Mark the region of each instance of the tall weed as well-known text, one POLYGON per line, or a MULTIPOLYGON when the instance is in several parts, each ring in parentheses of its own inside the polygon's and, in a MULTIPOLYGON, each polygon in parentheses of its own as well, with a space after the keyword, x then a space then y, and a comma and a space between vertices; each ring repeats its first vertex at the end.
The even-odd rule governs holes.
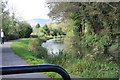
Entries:
POLYGON ((30 51, 34 54, 33 55, 37 57, 38 58, 43 58, 47 57, 47 52, 46 48, 45 48, 41 46, 43 42, 44 41, 46 40, 37 38, 35 39, 31 39, 31 41, 30 41, 28 46, 30 51))

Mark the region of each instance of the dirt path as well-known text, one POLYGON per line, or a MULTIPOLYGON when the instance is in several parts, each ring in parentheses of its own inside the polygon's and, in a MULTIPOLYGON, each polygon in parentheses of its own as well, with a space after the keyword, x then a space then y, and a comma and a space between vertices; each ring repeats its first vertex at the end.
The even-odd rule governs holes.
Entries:
MULTIPOLYGON (((2 67, 3 66, 13 66, 18 65, 16 66, 21 65, 28 65, 25 60, 15 54, 14 53, 10 46, 10 44, 11 44, 16 41, 20 41, 18 40, 13 40, 15 41, 5 42, 5 44, 2 44, 2 59, 1 58, 0 60, 2 60, 2 67)), ((40 73, 30 73, 28 74, 21 74, 9 75, 5 75, 1 77, 3 78, 50 78, 45 75, 46 74, 40 73)))

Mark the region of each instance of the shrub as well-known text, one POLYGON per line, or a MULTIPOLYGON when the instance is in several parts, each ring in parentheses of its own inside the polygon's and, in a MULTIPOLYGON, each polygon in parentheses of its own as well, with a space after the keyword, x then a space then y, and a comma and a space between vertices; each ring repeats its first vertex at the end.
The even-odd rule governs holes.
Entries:
POLYGON ((30 41, 28 46, 30 51, 34 54, 33 55, 39 58, 43 58, 47 57, 47 52, 46 48, 45 48, 41 46, 43 41, 45 40, 41 39, 35 38, 37 39, 31 39, 31 41, 30 41))
POLYGON ((113 62, 101 62, 88 59, 84 58, 81 59, 75 56, 75 54, 69 52, 61 51, 60 51, 58 55, 50 56, 47 58, 48 62, 54 64, 58 65, 66 69, 67 71, 68 72, 73 74, 76 75, 83 77, 98 78, 109 78, 107 77, 113 78, 117 78, 118 76, 118 72, 119 68, 117 64, 113 62))
POLYGON ((30 35, 31 38, 38 38, 38 35, 30 35))
POLYGON ((64 65, 67 59, 68 59, 67 56, 69 56, 62 51, 58 51, 60 52, 57 54, 53 54, 47 58, 47 61, 52 64, 63 65, 64 65))
POLYGON ((17 39, 20 38, 16 35, 12 34, 13 35, 6 35, 5 37, 5 41, 17 39))
POLYGON ((19 30, 18 28, 19 32, 18 30, 19 36, 21 38, 29 38, 31 33, 32 33, 32 29, 30 25, 29 24, 25 22, 21 22, 19 25, 19 30))
MULTIPOLYGON (((58 55, 51 55, 51 56, 50 55, 49 56, 47 55, 47 53, 45 49, 43 49, 43 47, 41 47, 42 41, 44 41, 44 39, 39 39, 38 38, 36 39, 34 38, 34 39, 32 39, 31 41, 28 41, 28 40, 23 40, 23 41, 16 42, 14 44, 12 44, 13 49, 18 54, 24 58, 27 59, 27 62, 29 62, 30 64, 34 64, 35 65, 35 64, 48 64, 49 63, 49 64, 55 64, 62 67, 67 70, 68 73, 69 72, 70 74, 72 74, 72 75, 77 75, 81 77, 88 77, 89 78, 90 77, 90 78, 118 78, 119 75, 118 76, 119 66, 117 64, 111 61, 111 62, 105 62, 105 61, 102 61, 103 62, 95 61, 88 58, 83 58, 82 59, 78 57, 76 57, 76 54, 69 51, 69 52, 68 51, 60 51, 58 55), (28 51, 28 43, 29 43, 29 48, 32 51, 32 53, 28 51), (42 57, 42 56, 48 56, 47 58, 46 57, 42 57), (36 56, 32 56, 32 54, 34 55, 36 55, 36 56), (24 49, 24 50, 21 50, 21 49, 24 49), (37 57, 40 57, 40 58, 37 58, 37 57), (42 58, 41 60, 40 58, 42 58), (39 47, 37 48, 37 47, 39 47), (38 48, 40 48, 38 49, 38 48), (15 50, 15 49, 17 49, 15 50), (35 52, 33 53, 33 52, 35 52), (37 52, 39 52, 37 53, 37 52), (41 42, 40 41, 41 41, 41 42), (42 50, 41 50, 42 49, 42 50), (22 52, 21 51, 22 51, 22 52), (44 53, 44 54, 43 54, 44 53), (37 55, 38 55, 38 56, 37 55), (37 56, 37 57, 36 56, 37 56)), ((52 74, 49 74, 49 76, 52 76, 52 77, 56 75, 53 73, 52 74)), ((102 55, 98 55, 98 56, 102 56, 102 55)), ((104 59, 102 57, 99 58, 104 59)))

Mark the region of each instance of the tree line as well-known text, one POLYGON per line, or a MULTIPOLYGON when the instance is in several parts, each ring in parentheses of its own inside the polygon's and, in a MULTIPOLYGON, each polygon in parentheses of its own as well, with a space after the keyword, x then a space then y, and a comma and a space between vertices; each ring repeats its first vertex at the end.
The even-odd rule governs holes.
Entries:
POLYGON ((117 37, 113 35, 115 34, 119 34, 120 26, 119 28, 120 22, 120 18, 119 20, 120 14, 120 2, 103 2, 105 3, 97 2, 59 2, 49 2, 51 3, 47 3, 50 11, 49 14, 48 14, 51 19, 56 20, 60 23, 62 23, 64 24, 62 28, 65 32, 67 34, 65 39, 64 40, 65 43, 74 48, 76 55, 77 53, 79 57, 85 57, 85 50, 81 49, 81 47, 90 48, 92 49, 91 56, 92 54, 94 58, 99 58, 96 56, 99 56, 100 58, 101 55, 106 56, 105 59, 111 60, 110 56, 111 58, 112 56, 112 60, 114 60, 118 61, 118 57, 120 57, 120 56, 116 57, 114 56, 119 54, 118 45, 118 43, 114 43, 116 40, 117 42, 120 37, 116 38, 117 37), (114 51, 118 51, 115 53, 114 55, 114 51), (113 47, 114 49, 114 50, 112 49, 113 47), (95 55, 98 54, 100 55, 95 55))
POLYGON ((11 40, 21 38, 26 38, 30 37, 31 32, 32 34, 32 29, 30 25, 26 22, 24 21, 20 21, 19 19, 15 18, 15 14, 13 11, 12 16, 10 16, 10 12, 11 11, 7 10, 6 5, 7 7, 7 2, 2 2, 2 8, 1 6, 2 10, 2 18, 1 16, 2 20, 2 28, 5 33, 5 39, 7 40, 11 40))
POLYGON ((54 36, 65 35, 65 34, 62 30, 62 28, 56 26, 59 26, 54 24, 56 23, 52 23, 50 22, 48 23, 47 23, 43 26, 41 28, 40 24, 36 24, 34 27, 33 34, 35 35, 39 35, 50 36, 54 36))

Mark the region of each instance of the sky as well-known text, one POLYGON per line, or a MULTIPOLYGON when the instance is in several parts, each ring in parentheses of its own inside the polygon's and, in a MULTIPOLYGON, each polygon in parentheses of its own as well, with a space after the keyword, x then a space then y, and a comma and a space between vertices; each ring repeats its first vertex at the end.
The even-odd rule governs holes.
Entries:
POLYGON ((49 19, 49 17, 47 15, 49 11, 50 10, 46 7, 45 6, 45 0, 8 0, 8 7, 10 11, 11 12, 15 12, 17 17, 21 18, 23 20, 30 20, 38 18, 37 19, 39 18, 42 19, 49 19))

